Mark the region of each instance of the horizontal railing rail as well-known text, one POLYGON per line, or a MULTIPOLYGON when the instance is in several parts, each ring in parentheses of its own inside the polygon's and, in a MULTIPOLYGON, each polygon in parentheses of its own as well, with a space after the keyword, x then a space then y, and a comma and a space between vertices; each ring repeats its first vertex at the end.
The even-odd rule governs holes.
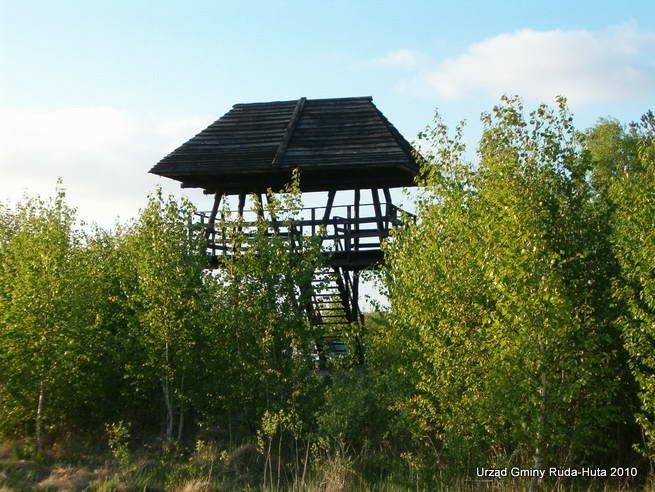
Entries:
POLYGON ((197 212, 196 216, 206 233, 209 254, 213 256, 232 255, 237 249, 242 250, 251 247, 248 240, 258 234, 280 237, 289 242, 292 247, 304 237, 320 236, 323 250, 327 253, 342 252, 346 253, 376 250, 380 248, 382 241, 388 237, 392 228, 402 226, 404 216, 413 221, 415 217, 392 204, 380 203, 377 208, 375 204, 345 205, 335 205, 330 208, 328 217, 326 213, 327 207, 307 207, 300 209, 290 217, 278 218, 267 209, 243 211, 241 219, 236 211, 224 211, 217 213, 212 222, 210 212, 197 212), (261 220, 264 220, 266 229, 258 231, 261 226, 261 220), (239 244, 234 244, 237 237, 239 244))

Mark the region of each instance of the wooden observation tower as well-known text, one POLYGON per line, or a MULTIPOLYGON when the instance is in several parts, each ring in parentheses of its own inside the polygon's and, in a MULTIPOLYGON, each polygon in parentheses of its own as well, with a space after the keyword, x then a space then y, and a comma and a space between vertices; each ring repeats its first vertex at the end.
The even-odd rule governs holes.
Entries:
MULTIPOLYGON (((234 105, 232 109, 218 120, 157 163, 149 172, 180 181, 183 188, 200 188, 215 197, 212 211, 199 214, 206 231, 209 254, 214 261, 229 254, 232 248, 215 225, 221 200, 231 195, 238 195, 238 217, 248 215, 246 204, 248 195, 258 196, 261 206, 255 213, 269 221, 271 231, 277 234, 321 234, 328 267, 315 272, 308 315, 312 323, 324 326, 327 334, 332 328, 356 323, 361 326, 363 321, 359 305, 359 275, 362 270, 374 268, 382 259, 381 244, 393 227, 401 225, 402 213, 392 202, 390 188, 413 186, 418 167, 411 146, 376 107, 370 97, 311 99, 234 105), (285 229, 262 207, 268 189, 279 190, 288 182, 296 168, 299 172, 301 192, 323 192, 323 206, 303 209, 300 219, 293 224, 292 230, 285 229), (347 194, 346 205, 334 200, 338 191, 340 198, 347 194)), ((360 345, 357 350, 360 361, 363 357, 360 345)))

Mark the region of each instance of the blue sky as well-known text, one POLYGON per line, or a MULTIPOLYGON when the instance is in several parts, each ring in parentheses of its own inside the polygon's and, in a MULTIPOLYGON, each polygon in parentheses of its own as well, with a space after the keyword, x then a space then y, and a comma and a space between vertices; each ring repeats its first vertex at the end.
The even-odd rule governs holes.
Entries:
POLYGON ((570 98, 579 127, 589 126, 600 116, 613 116, 628 122, 655 105, 655 2, 559 2, 472 2, 272 2, 134 1, 0 1, 0 123, 4 137, 0 142, 0 199, 17 199, 22 191, 49 193, 60 175, 82 217, 109 224, 118 213, 124 218, 134 215, 147 192, 160 182, 173 192, 178 187, 145 173, 157 160, 223 114, 233 103, 283 99, 372 95, 376 104, 410 141, 428 122, 436 106, 451 124, 463 118, 470 121, 468 139, 475 142, 479 112, 489 109, 503 92, 519 92, 530 106, 562 93, 570 98))

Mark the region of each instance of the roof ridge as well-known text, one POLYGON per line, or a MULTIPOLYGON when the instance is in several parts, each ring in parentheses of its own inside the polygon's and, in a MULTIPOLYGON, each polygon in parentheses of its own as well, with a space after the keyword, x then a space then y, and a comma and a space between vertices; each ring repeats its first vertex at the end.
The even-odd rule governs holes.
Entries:
POLYGON ((297 99, 290 100, 267 101, 249 102, 251 103, 237 103, 232 106, 233 109, 238 108, 249 106, 259 106, 277 104, 287 104, 297 102, 297 99))
POLYGON ((341 101, 372 101, 372 96, 352 96, 348 97, 326 98, 308 99, 312 102, 341 101))
POLYGON ((288 125, 284 132, 280 143, 271 163, 274 166, 278 166, 283 158, 290 140, 299 120, 306 101, 306 97, 301 97, 297 102, 289 121, 288 125))
MULTIPOLYGON (((343 102, 352 101, 372 101, 373 97, 371 96, 353 96, 349 97, 323 98, 310 99, 305 98, 307 101, 314 102, 343 101, 343 102)), ((236 109, 251 106, 261 106, 279 104, 287 104, 299 101, 296 99, 291 100, 284 100, 259 102, 241 103, 237 103, 232 106, 233 109, 236 109)))

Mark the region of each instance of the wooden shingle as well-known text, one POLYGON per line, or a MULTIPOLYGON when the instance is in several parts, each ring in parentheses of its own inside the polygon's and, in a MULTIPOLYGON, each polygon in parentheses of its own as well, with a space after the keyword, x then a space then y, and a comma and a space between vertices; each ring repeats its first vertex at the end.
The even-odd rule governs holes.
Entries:
POLYGON ((212 193, 217 192, 227 194, 262 192, 269 188, 278 189, 288 181, 294 169, 299 168, 302 191, 320 191, 359 188, 413 186, 418 167, 411 146, 375 106, 371 97, 300 100, 244 104, 237 104, 221 118, 158 162, 149 172, 181 181, 183 187, 198 187, 212 193))

